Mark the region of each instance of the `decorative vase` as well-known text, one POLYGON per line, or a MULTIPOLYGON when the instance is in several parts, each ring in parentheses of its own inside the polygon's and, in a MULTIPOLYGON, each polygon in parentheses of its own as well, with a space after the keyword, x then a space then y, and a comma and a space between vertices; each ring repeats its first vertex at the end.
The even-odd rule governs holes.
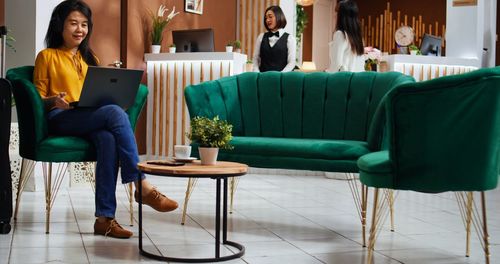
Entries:
POLYGON ((233 52, 233 46, 226 46, 225 49, 226 47, 226 52, 233 52))
POLYGON ((176 53, 176 47, 169 47, 169 53, 176 53))
POLYGON ((241 48, 238 48, 234 49, 234 52, 239 53, 241 53, 241 48))
POLYGON ((218 148, 200 147, 199 146, 199 151, 201 163, 203 165, 215 165, 216 163, 219 149, 218 148))
POLYGON ((161 47, 161 45, 151 45, 151 53, 157 54, 160 53, 161 47))

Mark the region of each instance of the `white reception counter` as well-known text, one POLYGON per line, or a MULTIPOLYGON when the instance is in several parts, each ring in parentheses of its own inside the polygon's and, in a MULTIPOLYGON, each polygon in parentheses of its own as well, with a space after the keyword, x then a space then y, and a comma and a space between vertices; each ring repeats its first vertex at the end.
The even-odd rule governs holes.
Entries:
POLYGON ((390 55, 385 58, 389 67, 389 71, 397 71, 414 77, 418 81, 422 81, 448 75, 459 74, 472 71, 478 69, 480 66, 479 60, 475 59, 442 57, 431 56, 405 55, 390 55))

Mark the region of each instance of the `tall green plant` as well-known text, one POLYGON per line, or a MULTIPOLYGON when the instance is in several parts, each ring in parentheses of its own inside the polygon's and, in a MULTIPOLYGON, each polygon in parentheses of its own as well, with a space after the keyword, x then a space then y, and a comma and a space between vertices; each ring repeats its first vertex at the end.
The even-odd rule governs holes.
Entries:
POLYGON ((296 35, 297 47, 299 47, 301 42, 302 35, 308 23, 308 18, 307 14, 304 9, 302 5, 296 5, 296 35))
POLYGON ((202 147, 210 147, 224 149, 231 149, 233 148, 229 143, 232 138, 232 125, 225 120, 220 120, 218 116, 217 116, 212 119, 205 117, 196 116, 198 117, 191 119, 191 132, 187 133, 187 136, 192 142, 197 143, 202 147))

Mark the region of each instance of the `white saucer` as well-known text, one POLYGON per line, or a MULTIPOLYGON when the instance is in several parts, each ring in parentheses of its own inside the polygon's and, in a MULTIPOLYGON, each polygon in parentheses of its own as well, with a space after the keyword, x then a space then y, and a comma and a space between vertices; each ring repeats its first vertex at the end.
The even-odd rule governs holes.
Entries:
POLYGON ((184 162, 189 163, 187 162, 191 162, 198 159, 196 157, 182 158, 173 157, 173 158, 175 161, 184 162))

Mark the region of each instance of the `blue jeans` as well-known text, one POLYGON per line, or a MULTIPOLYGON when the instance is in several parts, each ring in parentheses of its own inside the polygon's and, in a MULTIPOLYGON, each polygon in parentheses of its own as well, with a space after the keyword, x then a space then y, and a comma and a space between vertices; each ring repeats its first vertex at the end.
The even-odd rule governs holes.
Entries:
POLYGON ((86 138, 93 143, 97 151, 97 159, 95 177, 96 188, 95 199, 96 210, 95 214, 96 218, 100 216, 114 218, 116 210, 116 186, 117 182, 118 166, 121 166, 121 173, 122 183, 129 183, 138 180, 140 174, 141 180, 145 176, 138 170, 137 165, 139 161, 137 147, 132 129, 127 115, 119 106, 113 105, 107 105, 99 108, 77 108, 68 110, 54 109, 48 113, 49 129, 50 134, 65 136, 74 136, 86 138))

